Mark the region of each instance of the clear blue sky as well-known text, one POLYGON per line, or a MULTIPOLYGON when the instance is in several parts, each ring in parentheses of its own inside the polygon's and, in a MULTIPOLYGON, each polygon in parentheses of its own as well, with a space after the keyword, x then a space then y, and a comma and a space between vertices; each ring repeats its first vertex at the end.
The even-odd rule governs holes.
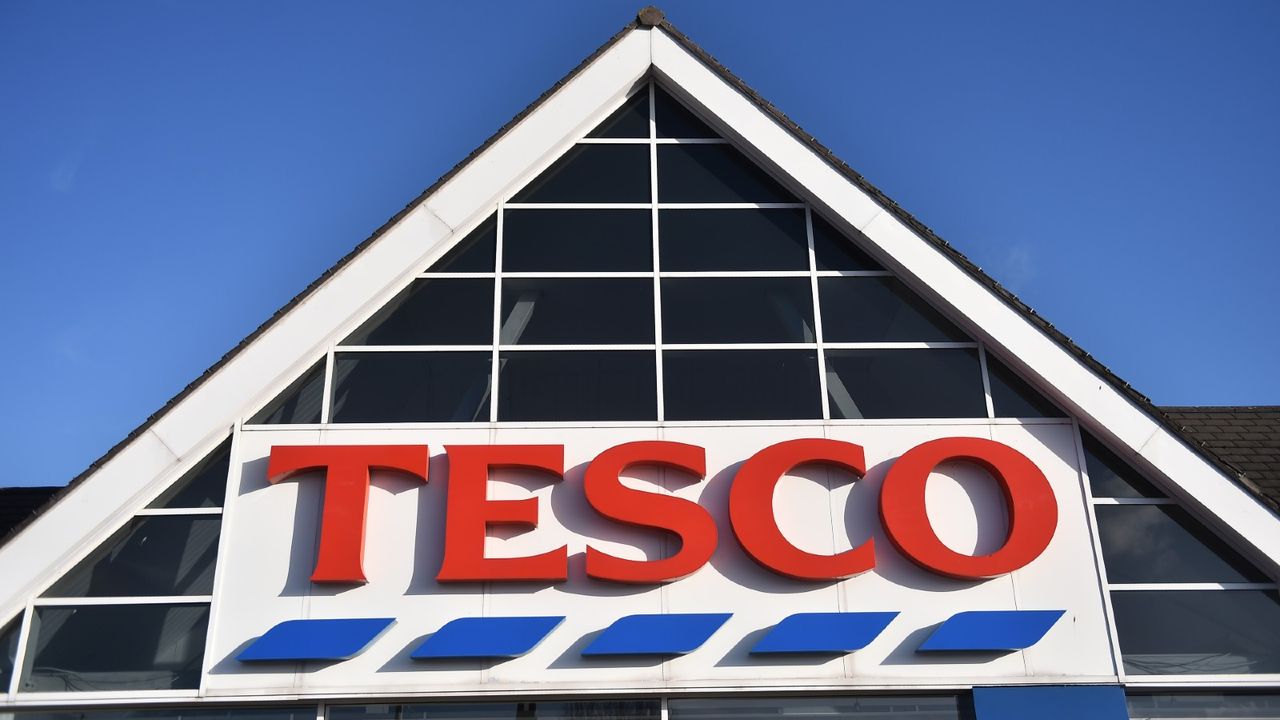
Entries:
MULTIPOLYGON (((0 441, 7 485, 64 484, 633 17, 639 2, 179 2, 77 3, 9 0, 0 7, 0 297, 5 330, 0 362, 0 441)), ((1128 381, 1160 404, 1280 404, 1280 217, 1280 3, 1274 2, 948 2, 664 3, 673 22, 832 149, 1128 381)))

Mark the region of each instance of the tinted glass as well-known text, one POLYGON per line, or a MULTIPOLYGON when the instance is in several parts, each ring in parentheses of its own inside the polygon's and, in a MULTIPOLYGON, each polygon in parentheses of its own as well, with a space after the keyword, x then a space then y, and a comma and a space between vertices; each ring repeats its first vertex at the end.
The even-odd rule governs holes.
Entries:
POLYGON ((656 131, 659 138, 697 139, 704 138, 718 138, 718 134, 682 104, 656 85, 654 91, 656 131))
POLYGON ((221 521, 219 516, 161 516, 137 517, 64 575, 45 593, 44 597, 91 597, 205 595, 212 594, 214 569, 221 521))
POLYGON ((895 696, 889 695, 867 695, 859 697, 762 698, 671 699, 667 705, 670 720, 735 720, 739 718, 784 718, 809 719, 855 718, 859 720, 899 720, 903 718, 914 720, 966 720, 971 717, 970 703, 952 695, 895 696))
POLYGON ((642 88, 591 132, 586 136, 592 138, 649 138, 649 94, 647 88, 642 88))
POLYGON ((987 358, 987 369, 995 416, 1007 418, 1032 418, 1065 417, 1063 412, 1009 368, 988 353, 987 358))
POLYGON ((755 270, 808 270, 808 256, 804 214, 802 209, 681 210, 660 210, 659 217, 661 270, 668 272, 755 270))
POLYGON ((718 350, 714 351, 663 351, 665 417, 670 420, 707 420, 804 419, 821 417, 820 394, 815 350, 718 350))
POLYGON ((333 706, 329 707, 329 720, 421 720, 430 719, 489 720, 550 720, 656 720, 660 717, 659 700, 593 700, 595 701, 555 702, 490 703, 398 705, 333 706))
POLYGON ((0 694, 7 692, 15 665, 22 616, 20 614, 5 625, 0 627, 0 694))
POLYGON ((824 340, 828 342, 959 342, 969 341, 969 337, 894 277, 828 277, 818 279, 822 312, 824 340))
POLYGON ((826 350, 828 395, 831 415, 835 419, 936 418, 983 418, 987 414, 978 357, 975 349, 911 349, 905 350, 826 350))
POLYGON ((798 202, 794 196, 738 150, 727 144, 694 144, 690 145, 662 145, 657 147, 658 165, 658 192, 660 202, 691 203, 734 202, 798 202))
POLYGON ((1179 720, 1189 718, 1217 718, 1227 720, 1280 720, 1280 694, 1195 692, 1178 694, 1144 695, 1131 694, 1126 699, 1131 720, 1179 720))
POLYGON ((487 345, 492 343, 493 279, 476 279, 434 278, 416 280, 343 341, 343 345, 487 345))
POLYGON ((1267 582, 1268 578, 1216 536, 1204 529, 1181 507, 1162 505, 1096 506, 1100 540, 1108 578, 1111 583, 1267 582))
POLYGON ((1117 630, 1126 673, 1135 675, 1158 674, 1221 674, 1280 673, 1280 595, 1273 591, 1161 590, 1157 591, 1114 591, 1111 595, 1117 630))
POLYGON ((490 352, 395 352, 391 353, 339 353, 335 355, 333 413, 333 422, 344 423, 397 422, 456 422, 487 421, 489 416, 489 381, 492 359, 490 352))
POLYGON ((429 268, 429 272, 493 272, 495 268, 496 244, 496 216, 490 216, 440 259, 429 268))
POLYGON ((590 202, 622 202, 651 203, 651 195, 648 145, 577 145, 516 195, 512 202, 533 203, 590 202))
POLYGON ((1163 497, 1162 493, 1155 488, 1136 471, 1091 436, 1082 431, 1082 442, 1091 489, 1093 497, 1103 498, 1163 497))
MULTIPOLYGON (((830 224, 814 213, 812 217, 816 269, 821 270, 852 271, 883 271, 883 267, 830 224)), ((864 243, 870 243, 858 233, 857 237, 864 243)))
POLYGON ((294 424, 317 423, 321 421, 321 405, 324 387, 324 360, 311 367, 302 377, 296 380, 249 420, 247 424, 294 424))
POLYGON ((647 278, 540 279, 507 279, 503 281, 500 338, 502 344, 583 344, 654 343, 653 281, 647 278))
POLYGON ((651 271, 653 260, 652 218, 650 210, 507 210, 504 217, 503 272, 522 272, 651 271))
POLYGON ((229 464, 230 439, 228 439, 176 482, 147 507, 152 508, 189 508, 220 507, 224 502, 229 464))
POLYGON ((656 419, 656 361, 654 351, 517 351, 501 353, 500 368, 499 421, 619 421, 656 419))
POLYGON ((663 325, 664 343, 800 342, 814 342, 811 286, 808 278, 665 278, 661 282, 663 325))
POLYGON ((206 706, 196 707, 180 707, 82 710, 84 709, 20 711, 13 713, 14 720, 315 720, 317 712, 315 706, 301 707, 279 707, 265 706, 221 708, 206 706))
POLYGON ((21 691, 42 692, 168 689, 196 689, 199 684, 209 610, 209 605, 116 605, 37 607, 34 611, 27 657, 20 686, 21 691))

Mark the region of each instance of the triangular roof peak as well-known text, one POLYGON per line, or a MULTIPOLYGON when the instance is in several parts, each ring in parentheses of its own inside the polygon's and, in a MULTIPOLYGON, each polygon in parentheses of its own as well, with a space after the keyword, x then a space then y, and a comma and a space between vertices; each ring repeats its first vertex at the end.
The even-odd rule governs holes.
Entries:
POLYGON ((1163 478, 1185 501, 1200 508, 1228 537, 1252 546, 1262 558, 1280 558, 1280 537, 1267 499, 1223 462, 1188 439, 1168 417, 833 154, 675 28, 659 9, 650 6, 584 61, 353 250, 70 484, 41 518, 10 536, 0 555, 0 573, 13 593, 0 598, 0 613, 43 572, 74 552, 80 540, 64 530, 73 526, 92 534, 120 524, 141 502, 185 472, 225 439, 229 430, 322 358, 352 318, 369 315, 488 217, 503 199, 533 178, 622 103, 637 86, 653 78, 708 119, 733 142, 849 234, 865 238, 869 250, 935 304, 944 307, 1091 430, 1136 465, 1163 478), (52 515, 74 519, 60 523, 52 515))

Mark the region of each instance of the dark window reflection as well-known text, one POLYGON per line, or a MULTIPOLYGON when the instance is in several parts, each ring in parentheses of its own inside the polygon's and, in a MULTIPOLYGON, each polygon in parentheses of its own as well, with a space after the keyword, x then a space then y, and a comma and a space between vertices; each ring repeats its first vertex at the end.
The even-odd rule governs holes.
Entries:
POLYGON ((995 416, 1005 418, 1035 418, 1066 417, 1064 413, 1011 369, 987 353, 987 369, 995 416))
POLYGON ((660 87, 655 86, 654 91, 656 130, 658 138, 694 139, 715 138, 720 136, 692 112, 660 87))
POLYGON ((568 202, 589 203, 618 202, 651 203, 651 186, 648 145, 577 145, 570 149, 564 156, 517 194, 512 201, 519 203, 555 203, 568 202))
POLYGON ((657 720, 660 716, 660 705, 657 699, 633 700, 622 699, 614 700, 602 700, 500 703, 448 703, 399 705, 329 706, 329 720, 582 720, 657 720))
POLYGON ((804 213, 803 209, 780 209, 686 210, 659 211, 660 253, 661 269, 666 272, 754 270, 808 270, 808 255, 804 213))
POLYGON ((660 202, 687 203, 736 202, 766 203, 799 202, 792 194, 742 153, 729 144, 687 144, 683 145, 662 145, 657 148, 658 160, 658 192, 660 202))
POLYGON ((890 277, 828 277, 819 279, 820 302, 822 310, 824 340, 828 342, 962 342, 971 340, 968 336, 897 279, 890 277))
POLYGON ((664 278, 661 283, 664 343, 803 342, 814 342, 811 284, 809 278, 664 278))
POLYGON ((692 351, 663 351, 665 417, 670 420, 732 420, 821 418, 821 408, 816 352, 809 350, 738 350, 692 351))
POLYGON ((286 388, 249 420, 247 424, 301 424, 321 422, 321 405, 324 387, 324 361, 321 360, 286 388))
POLYGON ((504 217, 503 262, 504 272, 652 271, 653 261, 652 215, 650 210, 507 210, 504 217))
POLYGON ((48 597, 109 597, 132 596, 208 595, 212 593, 214 569, 220 530, 220 516, 174 516, 161 515, 136 517, 56 582, 43 596, 48 597))
POLYGON ((905 350, 826 350, 828 392, 831 416, 836 419, 935 418, 986 418, 986 407, 979 362, 976 349, 909 349, 905 350))
POLYGON ((855 697, 774 697, 756 698, 672 699, 667 703, 670 720, 731 720, 761 718, 794 718, 798 720, 841 718, 855 718, 859 720, 898 720, 905 717, 914 720, 968 720, 971 716, 971 701, 954 695, 930 695, 902 696, 869 694, 855 697))
POLYGON ((1112 583, 1267 582, 1267 578, 1219 538, 1206 530, 1181 507, 1163 505, 1096 506, 1100 538, 1108 579, 1112 583))
POLYGON ((1171 694, 1129 694, 1126 699, 1131 720, 1179 720, 1191 718, 1218 718, 1224 720, 1280 720, 1280 693, 1264 691, 1260 693, 1178 692, 1171 694))
POLYGON ((442 258, 429 268, 428 272, 494 272, 496 252, 496 216, 491 216, 464 238, 442 258))
POLYGON ((221 507, 224 500, 229 467, 230 443, 229 439, 213 451, 149 505, 148 508, 188 508, 221 507))
POLYGON ((500 336, 500 344, 649 344, 654 342, 654 320, 653 281, 647 278, 507 279, 503 280, 500 336))
POLYGON ((316 720, 316 706, 294 707, 261 706, 243 707, 221 707, 205 705, 196 707, 186 707, 91 709, 17 711, 13 713, 13 720, 316 720))
POLYGON ((343 345, 487 345, 492 343, 493 279, 432 278, 416 280, 343 341, 343 345))
MULTIPOLYGON (((880 271, 884 268, 834 227, 814 213, 812 217, 815 255, 815 266, 817 270, 846 271, 880 271)), ((860 233, 856 236, 864 243, 870 243, 860 233)))
POLYGON ((1135 470, 1090 435, 1081 431, 1082 443, 1093 497, 1104 498, 1162 497, 1165 496, 1148 482, 1135 470))
POLYGON ((500 368, 499 421, 623 421, 656 419, 656 360, 654 351, 514 351, 501 353, 500 368))
POLYGON ((649 94, 647 88, 643 88, 630 98, 617 110, 586 136, 590 138, 649 138, 649 94))
POLYGON ((209 605, 118 605, 37 607, 34 612, 27 660, 19 689, 26 692, 101 691, 165 689, 196 689, 199 684, 209 611, 209 605))
POLYGON ((488 421, 492 355, 488 352, 389 352, 385 353, 339 353, 335 355, 333 413, 333 423, 454 422, 488 421))
POLYGON ((1126 672, 1133 675, 1178 674, 1235 674, 1280 673, 1280 594, 1274 591, 1161 590, 1157 591, 1113 591, 1111 595, 1120 646, 1126 672))

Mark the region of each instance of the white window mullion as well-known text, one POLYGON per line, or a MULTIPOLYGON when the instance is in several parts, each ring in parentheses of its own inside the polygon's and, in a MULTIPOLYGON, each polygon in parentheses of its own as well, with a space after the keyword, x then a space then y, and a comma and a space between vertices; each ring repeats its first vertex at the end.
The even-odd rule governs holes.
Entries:
POLYGON ((29 600, 22 612, 14 661, 9 686, 6 690, 12 700, 17 693, 26 662, 27 648, 30 636, 33 612, 32 604, 29 600))
POLYGON ((995 418, 994 406, 990 383, 985 345, 979 343, 978 350, 984 395, 987 413, 987 417, 991 419, 995 418))
POLYGON ((655 113, 655 83, 650 82, 647 88, 649 103, 649 146, 651 199, 652 275, 653 279, 655 362, 656 418, 659 423, 665 421, 663 348, 662 331, 659 214, 657 166, 656 118, 655 113))
POLYGON ((811 287, 811 300, 817 356, 820 399, 823 419, 828 421, 831 417, 827 387, 827 377, 819 291, 819 287, 816 264, 816 256, 811 207, 805 206, 805 220, 810 283, 811 287))
POLYGON ((489 393, 490 410, 489 417, 490 422, 498 422, 498 400, 500 363, 499 350, 499 341, 501 326, 501 296, 503 245, 505 204, 499 202, 496 214, 495 265, 493 297, 493 320, 491 354, 491 373, 489 393))

